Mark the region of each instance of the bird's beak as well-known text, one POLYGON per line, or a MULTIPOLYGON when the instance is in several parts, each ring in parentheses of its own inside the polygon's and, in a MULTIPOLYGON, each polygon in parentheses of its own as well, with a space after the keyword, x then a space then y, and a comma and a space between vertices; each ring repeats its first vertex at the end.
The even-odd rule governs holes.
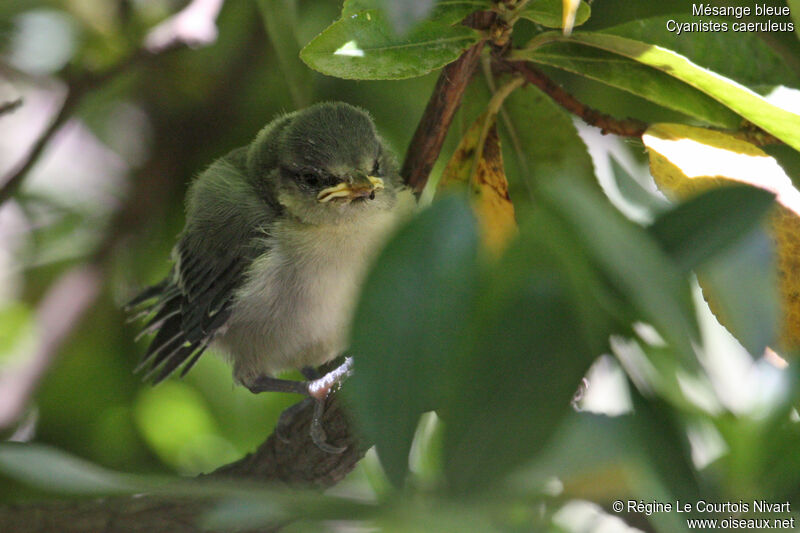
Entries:
POLYGON ((318 202, 325 203, 337 198, 345 198, 351 200, 368 197, 373 199, 375 191, 385 188, 382 178, 362 175, 354 179, 354 183, 341 182, 335 186, 324 189, 318 194, 317 198, 318 202))

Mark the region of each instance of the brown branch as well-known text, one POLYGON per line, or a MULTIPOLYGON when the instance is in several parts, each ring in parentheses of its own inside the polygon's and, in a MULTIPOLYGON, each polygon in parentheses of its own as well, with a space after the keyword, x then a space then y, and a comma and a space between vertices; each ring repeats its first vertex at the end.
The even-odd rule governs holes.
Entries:
MULTIPOLYGON (((539 88, 555 102, 590 125, 601 129, 602 134, 612 133, 619 136, 628 137, 640 137, 648 128, 649 124, 632 118, 624 119, 619 119, 589 107, 567 92, 529 62, 521 61, 508 61, 498 57, 494 57, 494 66, 501 70, 508 70, 515 71, 522 75, 527 82, 539 88)), ((758 146, 777 144, 785 144, 781 140, 756 126, 748 123, 744 129, 737 131, 733 131, 716 128, 709 128, 732 136, 758 146)))
POLYGON ((506 61, 502 59, 496 59, 500 66, 508 68, 521 74, 527 82, 537 87, 541 90, 566 110, 582 119, 588 124, 600 128, 603 134, 612 133, 619 136, 630 137, 641 137, 648 127, 647 123, 634 119, 618 119, 589 107, 564 90, 544 74, 527 62, 521 61, 506 61))
MULTIPOLYGON (((465 52, 455 61, 446 66, 440 74, 435 87, 421 118, 407 150, 401 173, 405 183, 411 187, 418 196, 426 185, 430 172, 438 157, 455 113, 459 107, 465 90, 479 62, 486 41, 482 40, 465 52)), ((476 12, 465 19, 464 24, 479 30, 490 29, 496 20, 495 12, 476 12)))
POLYGON ((462 54, 459 59, 445 67, 440 74, 433 92, 408 148, 401 172, 403 179, 417 194, 421 193, 428 179, 430 172, 438 157, 450 125, 466 88, 477 66, 484 43, 480 42, 462 54))
MULTIPOLYGON (((215 505, 207 499, 167 498, 160 496, 112 497, 87 501, 61 501, 6 505, 0 506, 0 530, 18 533, 92 533, 103 531, 134 533, 179 533, 200 531, 199 519, 215 505)), ((287 442, 282 441, 273 434, 253 453, 240 460, 220 468, 214 472, 200 477, 204 479, 223 479, 232 478, 299 487, 326 488, 339 482, 352 470, 367 450, 368 445, 358 439, 354 434, 339 401, 333 397, 322 420, 331 444, 348 446, 343 454, 329 454, 316 447, 309 437, 309 426, 313 412, 312 405, 296 414, 286 432, 287 442)), ((272 527, 260 528, 260 532, 276 530, 281 524, 272 527)))

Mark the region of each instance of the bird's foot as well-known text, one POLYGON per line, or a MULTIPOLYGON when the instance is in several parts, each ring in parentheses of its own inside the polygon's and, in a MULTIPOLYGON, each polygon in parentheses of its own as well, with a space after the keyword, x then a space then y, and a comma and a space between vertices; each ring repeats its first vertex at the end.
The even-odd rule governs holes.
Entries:
POLYGON ((307 383, 308 390, 307 394, 313 398, 320 400, 324 400, 333 389, 341 385, 347 377, 351 376, 353 369, 353 361, 351 357, 346 357, 344 361, 341 365, 322 376, 307 383))
POLYGON ((279 379, 263 375, 247 387, 254 393, 273 391, 280 392, 292 392, 307 395, 306 399, 286 409, 281 415, 278 421, 275 432, 277 438, 283 442, 288 442, 287 430, 297 414, 308 406, 310 401, 314 401, 314 409, 310 429, 310 435, 316 446, 327 453, 336 454, 342 453, 347 448, 334 446, 328 443, 326 434, 322 425, 322 418, 324 414, 326 401, 331 391, 341 384, 353 372, 353 362, 351 357, 347 357, 341 365, 320 377, 316 371, 309 367, 303 369, 302 373, 309 380, 304 382, 279 379))

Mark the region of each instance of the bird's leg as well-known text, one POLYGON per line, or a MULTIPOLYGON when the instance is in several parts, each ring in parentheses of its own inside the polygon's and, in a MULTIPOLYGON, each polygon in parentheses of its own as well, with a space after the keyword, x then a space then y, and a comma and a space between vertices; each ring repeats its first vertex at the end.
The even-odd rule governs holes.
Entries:
POLYGON ((306 407, 310 401, 315 402, 310 431, 312 440, 321 450, 335 454, 342 453, 347 447, 336 447, 326 443, 326 435, 321 423, 327 398, 331 390, 342 383, 352 372, 353 362, 351 357, 346 357, 344 362, 338 367, 320 377, 318 372, 310 367, 304 367, 301 371, 308 381, 296 381, 280 379, 267 376, 262 376, 247 387, 254 393, 274 391, 279 392, 292 392, 307 395, 309 398, 290 407, 281 414, 276 427, 276 436, 284 442, 288 442, 286 431, 295 415, 306 407))

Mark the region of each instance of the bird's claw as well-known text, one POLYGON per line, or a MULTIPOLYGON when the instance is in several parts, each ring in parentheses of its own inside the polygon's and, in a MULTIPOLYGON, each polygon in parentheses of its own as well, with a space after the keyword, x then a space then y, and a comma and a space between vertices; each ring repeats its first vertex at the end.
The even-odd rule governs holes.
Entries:
POLYGON ((348 448, 345 446, 336 446, 332 445, 327 442, 327 436, 322 426, 322 417, 324 413, 326 398, 321 399, 314 399, 315 403, 314 410, 310 427, 310 435, 312 440, 317 447, 323 451, 332 454, 341 454, 348 448))
POLYGON ((287 430, 290 426, 296 414, 306 408, 315 399, 311 398, 305 398, 305 399, 289 407, 282 412, 278 420, 274 433, 279 440, 284 443, 289 443, 290 440, 287 434, 287 430))

